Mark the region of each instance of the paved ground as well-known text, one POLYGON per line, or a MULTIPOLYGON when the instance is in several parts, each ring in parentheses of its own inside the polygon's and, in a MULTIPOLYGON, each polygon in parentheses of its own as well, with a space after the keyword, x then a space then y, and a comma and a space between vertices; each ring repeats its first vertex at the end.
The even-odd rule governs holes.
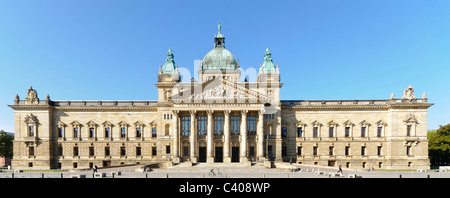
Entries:
MULTIPOLYGON (((137 171, 142 165, 107 168, 102 168, 97 171, 100 173, 105 173, 107 178, 112 178, 114 172, 114 178, 329 178, 331 173, 337 173, 337 168, 311 166, 307 166, 295 165, 296 169, 301 167, 302 171, 294 172, 289 169, 289 164, 286 164, 285 168, 276 168, 268 169, 261 165, 254 165, 250 167, 238 164, 227 165, 223 164, 200 164, 190 167, 183 165, 174 166, 169 168, 155 168, 148 172, 137 171), (121 173, 119 176, 117 172, 121 173)), ((430 171, 426 172, 408 171, 360 171, 345 169, 340 177, 346 178, 353 175, 361 176, 364 178, 441 178, 450 178, 450 172, 438 172, 430 171)), ((93 178, 93 170, 63 171, 31 171, 25 170, 22 172, 0 172, 0 178, 62 178, 71 178, 78 175, 84 175, 88 178, 93 178)))

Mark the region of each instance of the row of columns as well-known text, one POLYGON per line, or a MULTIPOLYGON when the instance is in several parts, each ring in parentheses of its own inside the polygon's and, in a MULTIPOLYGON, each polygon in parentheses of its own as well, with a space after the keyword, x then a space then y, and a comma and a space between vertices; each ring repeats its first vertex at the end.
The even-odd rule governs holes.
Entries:
MULTIPOLYGON (((240 150, 240 162, 247 162, 247 116, 248 110, 241 110, 240 135, 241 135, 240 150)), ((207 110, 207 157, 207 162, 214 162, 214 145, 213 114, 214 110, 207 110)), ((174 157, 173 161, 176 163, 180 163, 180 151, 179 147, 180 143, 179 122, 179 110, 173 110, 174 119, 173 120, 173 157, 174 157)), ((190 110, 190 125, 191 129, 190 138, 190 157, 192 162, 197 162, 198 156, 196 152, 197 142, 197 131, 195 126, 196 116, 196 110, 190 110)), ((230 116, 231 110, 224 110, 224 138, 223 151, 224 149, 223 158, 226 159, 230 159, 230 116)), ((263 125, 263 115, 262 111, 258 111, 257 132, 257 159, 264 159, 264 148, 263 144, 264 140, 263 125)))

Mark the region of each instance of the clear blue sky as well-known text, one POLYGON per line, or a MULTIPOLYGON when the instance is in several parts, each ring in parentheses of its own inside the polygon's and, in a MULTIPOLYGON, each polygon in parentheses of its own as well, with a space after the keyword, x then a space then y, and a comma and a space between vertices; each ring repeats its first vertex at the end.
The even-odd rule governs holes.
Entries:
POLYGON ((279 65, 283 85, 281 99, 388 99, 392 92, 399 98, 410 83, 415 89, 415 95, 420 98, 425 91, 431 103, 436 103, 428 111, 428 129, 435 129, 450 122, 450 0, 421 1, 417 0, 379 0, 257 1, 166 1, 134 0, 130 1, 102 0, 43 0, 18 0, 0 2, 0 129, 14 132, 13 110, 6 106, 12 104, 16 93, 23 100, 30 85, 36 89, 40 98, 44 99, 48 93, 53 100, 157 100, 156 82, 159 65, 163 65, 169 46, 174 52, 176 64, 193 72, 194 60, 202 59, 207 52, 213 48, 213 38, 217 31, 217 22, 222 23, 222 32, 226 38, 226 47, 238 58, 242 68, 258 68, 262 63, 266 47, 270 48, 274 62, 279 65))

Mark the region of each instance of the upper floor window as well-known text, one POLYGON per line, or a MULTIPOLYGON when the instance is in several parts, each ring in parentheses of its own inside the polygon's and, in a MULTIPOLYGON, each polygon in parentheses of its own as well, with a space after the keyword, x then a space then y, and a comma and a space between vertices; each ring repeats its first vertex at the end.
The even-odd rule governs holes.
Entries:
POLYGON ((313 127, 313 137, 318 137, 318 127, 313 127))
POLYGON ((182 116, 181 119, 181 135, 184 136, 189 136, 191 132, 191 117, 189 116, 182 116))
POLYGON ((137 138, 142 137, 142 128, 141 127, 137 127, 136 130, 136 137, 139 137, 137 138))
POLYGON ((158 128, 154 127, 152 129, 152 137, 157 137, 157 129, 158 128))
POLYGON ((207 116, 198 116, 198 135, 207 135, 207 116))
POLYGON ((239 135, 240 133, 240 117, 238 116, 231 116, 231 135, 239 135))
POLYGON ((28 136, 30 137, 34 137, 35 136, 34 127, 35 126, 29 126, 28 129, 28 136))
POLYGON ((412 125, 407 125, 407 134, 406 132, 407 136, 411 136, 411 133, 412 125))
POLYGON ((107 138, 111 137, 110 127, 106 127, 105 130, 105 137, 107 138))
POLYGON ((93 128, 89 128, 89 137, 91 138, 95 137, 95 129, 93 128))
POLYGON ((222 116, 215 116, 214 119, 214 134, 217 135, 223 135, 223 121, 224 117, 222 116))
POLYGON ((121 138, 125 138, 126 136, 126 127, 121 127, 121 138))
POLYGON ((298 127, 297 130, 297 137, 303 137, 303 128, 302 127, 298 127))
POLYGON ((64 129, 62 127, 58 127, 58 136, 59 138, 63 137, 63 135, 64 129))
POLYGON ((248 135, 256 135, 256 121, 257 117, 255 116, 248 116, 247 119, 247 127, 248 135))
POLYGON ((334 137, 334 127, 329 127, 329 137, 334 137))
POLYGON ((350 127, 345 127, 345 137, 350 137, 350 127))
POLYGON ((79 137, 79 128, 77 127, 73 129, 74 137, 77 138, 79 137))

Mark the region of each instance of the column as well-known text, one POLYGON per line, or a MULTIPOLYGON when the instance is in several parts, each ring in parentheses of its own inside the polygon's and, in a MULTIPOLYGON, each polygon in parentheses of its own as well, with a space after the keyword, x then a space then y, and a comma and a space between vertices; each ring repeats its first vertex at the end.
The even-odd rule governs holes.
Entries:
POLYGON ((241 124, 240 131, 241 137, 240 156, 240 162, 243 163, 247 162, 247 110, 241 110, 241 124))
POLYGON ((263 145, 264 141, 263 124, 263 111, 258 111, 258 115, 257 132, 257 155, 258 161, 264 160, 263 145))
POLYGON ((224 162, 227 163, 231 163, 230 150, 230 112, 232 111, 228 110, 225 110, 224 113, 224 141, 223 152, 224 162))
POLYGON ((213 163, 214 161, 214 157, 213 153, 214 149, 213 135, 213 110, 208 110, 207 113, 208 120, 207 125, 207 163, 213 163))
POLYGON ((179 111, 177 110, 173 110, 173 117, 174 115, 173 124, 173 129, 172 133, 173 139, 173 159, 172 159, 174 163, 178 163, 180 162, 179 151, 179 133, 178 120, 179 116, 178 115, 179 111))
POLYGON ((190 113, 190 133, 191 131, 190 138, 190 158, 192 163, 197 163, 196 147, 197 143, 197 133, 195 125, 196 114, 196 110, 191 110, 190 113))

